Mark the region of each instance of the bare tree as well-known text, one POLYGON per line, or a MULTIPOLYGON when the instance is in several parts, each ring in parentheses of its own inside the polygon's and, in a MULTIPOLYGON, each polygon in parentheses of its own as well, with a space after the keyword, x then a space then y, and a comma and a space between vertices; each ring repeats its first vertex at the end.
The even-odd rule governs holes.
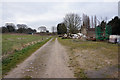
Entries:
POLYGON ((64 21, 66 28, 67 26, 68 32, 73 33, 77 33, 79 28, 80 28, 81 20, 81 19, 78 14, 70 13, 68 14, 66 14, 65 18, 64 16, 64 21))
POLYGON ((104 20, 107 24, 107 22, 108 18, 106 16, 104 20))
POLYGON ((94 25, 96 28, 97 25, 96 14, 94 17, 94 25))
POLYGON ((91 24, 92 28, 94 28, 93 17, 92 15, 91 20, 91 24))
POLYGON ((88 16, 84 14, 83 15, 82 19, 85 27, 88 28, 90 27, 90 21, 89 16, 88 16))
POLYGON ((54 26, 52 26, 52 33, 54 33, 54 26))
POLYGON ((52 33, 58 32, 57 31, 57 27, 53 26, 52 27, 52 33))

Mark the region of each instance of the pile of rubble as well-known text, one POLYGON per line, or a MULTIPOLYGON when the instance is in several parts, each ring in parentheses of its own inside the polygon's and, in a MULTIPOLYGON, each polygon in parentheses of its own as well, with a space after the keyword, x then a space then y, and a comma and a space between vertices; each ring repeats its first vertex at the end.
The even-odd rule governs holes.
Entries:
POLYGON ((73 34, 67 33, 69 34, 64 34, 62 37, 62 39, 81 39, 86 40, 87 37, 85 37, 87 36, 81 33, 73 34))

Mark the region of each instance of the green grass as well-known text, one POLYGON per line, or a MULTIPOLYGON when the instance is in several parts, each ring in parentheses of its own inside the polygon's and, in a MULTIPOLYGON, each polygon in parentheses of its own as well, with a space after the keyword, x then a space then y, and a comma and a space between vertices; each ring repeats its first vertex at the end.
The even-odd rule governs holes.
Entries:
POLYGON ((14 52, 14 50, 20 50, 20 48, 22 48, 25 44, 35 41, 41 40, 41 42, 43 38, 44 40, 49 36, 32 35, 26 35, 20 34, 22 35, 18 34, 2 34, 2 54, 4 55, 9 54, 14 52))
POLYGON ((8 72, 13 68, 16 67, 17 64, 23 61, 34 52, 44 44, 52 38, 50 36, 50 38, 43 41, 37 43, 33 45, 31 45, 19 51, 17 51, 13 54, 10 55, 6 58, 2 60, 2 74, 4 75, 8 72))

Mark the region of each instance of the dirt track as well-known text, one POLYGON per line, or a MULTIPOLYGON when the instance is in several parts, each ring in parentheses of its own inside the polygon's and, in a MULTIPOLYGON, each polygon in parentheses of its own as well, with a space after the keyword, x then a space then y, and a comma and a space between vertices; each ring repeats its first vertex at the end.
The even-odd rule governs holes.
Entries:
POLYGON ((73 73, 69 68, 69 64, 67 63, 68 61, 68 56, 65 49, 64 48, 58 41, 57 39, 54 41, 51 40, 49 41, 44 45, 40 48, 28 58, 22 63, 20 64, 6 75, 5 78, 74 78, 73 73))

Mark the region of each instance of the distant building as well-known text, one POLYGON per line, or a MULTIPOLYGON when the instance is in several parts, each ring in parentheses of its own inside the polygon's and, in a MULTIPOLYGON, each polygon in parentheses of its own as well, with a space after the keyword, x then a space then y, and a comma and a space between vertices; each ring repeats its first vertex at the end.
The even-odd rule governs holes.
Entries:
POLYGON ((57 32, 57 27, 53 26, 52 27, 52 32, 55 33, 57 32))
POLYGON ((80 31, 82 31, 80 32, 89 38, 95 38, 95 28, 87 28, 86 26, 82 26, 80 31))
POLYGON ((95 28, 88 28, 87 31, 87 35, 85 35, 89 38, 95 38, 95 28))
POLYGON ((47 30, 45 26, 42 26, 37 29, 41 31, 39 32, 46 32, 47 30))
POLYGON ((87 28, 85 26, 81 26, 81 33, 85 35, 87 35, 87 28))

